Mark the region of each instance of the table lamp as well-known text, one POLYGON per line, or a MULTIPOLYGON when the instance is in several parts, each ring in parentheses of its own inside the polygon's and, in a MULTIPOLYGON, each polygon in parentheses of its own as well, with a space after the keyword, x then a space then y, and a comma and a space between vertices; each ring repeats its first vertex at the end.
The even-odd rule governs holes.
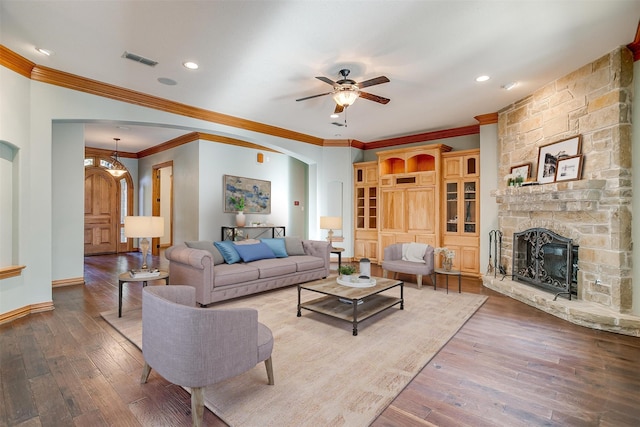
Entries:
POLYGON ((329 230, 327 234, 327 238, 330 242, 330 246, 333 247, 332 243, 333 233, 333 229, 342 229, 342 218, 340 217, 320 216, 320 228, 329 230))
POLYGON ((130 238, 140 238, 139 246, 142 252, 143 261, 141 270, 148 270, 147 258, 148 256, 150 244, 148 237, 162 237, 164 234, 164 218, 157 216, 126 216, 124 221, 125 237, 130 238))

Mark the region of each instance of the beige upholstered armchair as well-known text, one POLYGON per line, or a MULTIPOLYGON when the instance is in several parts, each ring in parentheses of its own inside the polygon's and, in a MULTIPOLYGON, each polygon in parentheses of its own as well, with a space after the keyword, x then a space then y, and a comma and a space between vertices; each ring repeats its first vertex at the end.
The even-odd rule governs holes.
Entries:
POLYGON ((168 381, 178 385, 191 388, 193 426, 202 426, 204 410, 204 387, 238 375, 253 368, 260 362, 265 361, 269 385, 274 385, 274 380, 271 356, 273 347, 273 337, 269 328, 258 322, 258 312, 254 309, 208 309, 196 307, 195 288, 188 286, 148 286, 143 289, 142 318, 142 349, 145 362, 140 383, 146 383, 152 368, 168 381))
POLYGON ((394 278, 396 273, 415 274, 418 288, 422 288, 422 278, 425 274, 430 277, 434 272, 434 248, 427 244, 423 255, 420 260, 409 261, 403 259, 403 243, 395 243, 384 248, 384 258, 382 263, 383 273, 383 277, 387 277, 389 271, 394 273, 394 278))

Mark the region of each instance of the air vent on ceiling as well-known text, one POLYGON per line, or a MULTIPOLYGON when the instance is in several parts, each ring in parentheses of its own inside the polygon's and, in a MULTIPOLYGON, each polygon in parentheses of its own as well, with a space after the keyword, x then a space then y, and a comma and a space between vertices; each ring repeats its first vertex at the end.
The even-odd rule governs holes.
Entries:
POLYGON ((336 126, 341 127, 345 126, 345 124, 337 122, 332 122, 331 124, 335 125, 336 126))
POLYGON ((153 67, 158 64, 158 62, 135 54, 131 53, 125 51, 122 56, 124 58, 134 61, 153 67))

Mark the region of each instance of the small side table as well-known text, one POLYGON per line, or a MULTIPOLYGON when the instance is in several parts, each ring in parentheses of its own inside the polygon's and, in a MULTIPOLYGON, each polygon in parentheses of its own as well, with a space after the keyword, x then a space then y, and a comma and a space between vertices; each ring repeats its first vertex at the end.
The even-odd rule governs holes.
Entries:
POLYGON ((441 268, 435 268, 433 275, 434 290, 436 290, 437 284, 437 274, 445 275, 446 279, 446 291, 448 295, 448 280, 449 276, 458 276, 458 292, 461 293, 461 271, 457 270, 445 270, 441 268))
POLYGON ((344 253, 345 249, 346 248, 341 248, 331 247, 331 248, 330 252, 333 254, 337 254, 338 256, 338 270, 341 266, 341 256, 343 251, 344 253))
POLYGON ((159 276, 149 277, 132 277, 129 271, 126 272, 119 275, 119 294, 118 317, 121 317, 122 309, 122 298, 123 284, 126 282, 143 282, 143 287, 147 286, 147 281, 165 280, 165 284, 169 286, 169 272, 161 270, 159 276))

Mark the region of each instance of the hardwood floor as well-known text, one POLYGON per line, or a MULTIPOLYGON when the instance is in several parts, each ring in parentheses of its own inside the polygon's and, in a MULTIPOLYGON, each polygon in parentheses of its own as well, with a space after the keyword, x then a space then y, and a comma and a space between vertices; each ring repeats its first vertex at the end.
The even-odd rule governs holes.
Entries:
MULTIPOLYGON (((640 426, 640 339, 576 326, 484 288, 478 280, 463 279, 463 291, 489 295, 488 300, 394 401, 372 425, 379 426, 640 426)), ((139 254, 86 257, 85 272, 86 285, 57 288, 53 291, 55 311, 31 315, 0 326, 0 426, 138 426, 191 426, 190 395, 180 388, 169 383, 153 372, 147 385, 139 385, 142 362, 141 352, 101 319, 99 312, 117 308, 117 273, 139 265, 139 254)), ((141 283, 132 283, 124 286, 123 313, 141 304, 141 283)), ((205 410, 205 422, 209 427, 226 425, 210 412, 205 410)), ((167 266, 164 257, 153 259, 154 265, 167 266)), ((372 265, 372 273, 380 275, 379 267, 372 265)), ((400 276, 409 283, 416 278, 400 276)), ((425 285, 424 292, 434 291, 425 285)))

